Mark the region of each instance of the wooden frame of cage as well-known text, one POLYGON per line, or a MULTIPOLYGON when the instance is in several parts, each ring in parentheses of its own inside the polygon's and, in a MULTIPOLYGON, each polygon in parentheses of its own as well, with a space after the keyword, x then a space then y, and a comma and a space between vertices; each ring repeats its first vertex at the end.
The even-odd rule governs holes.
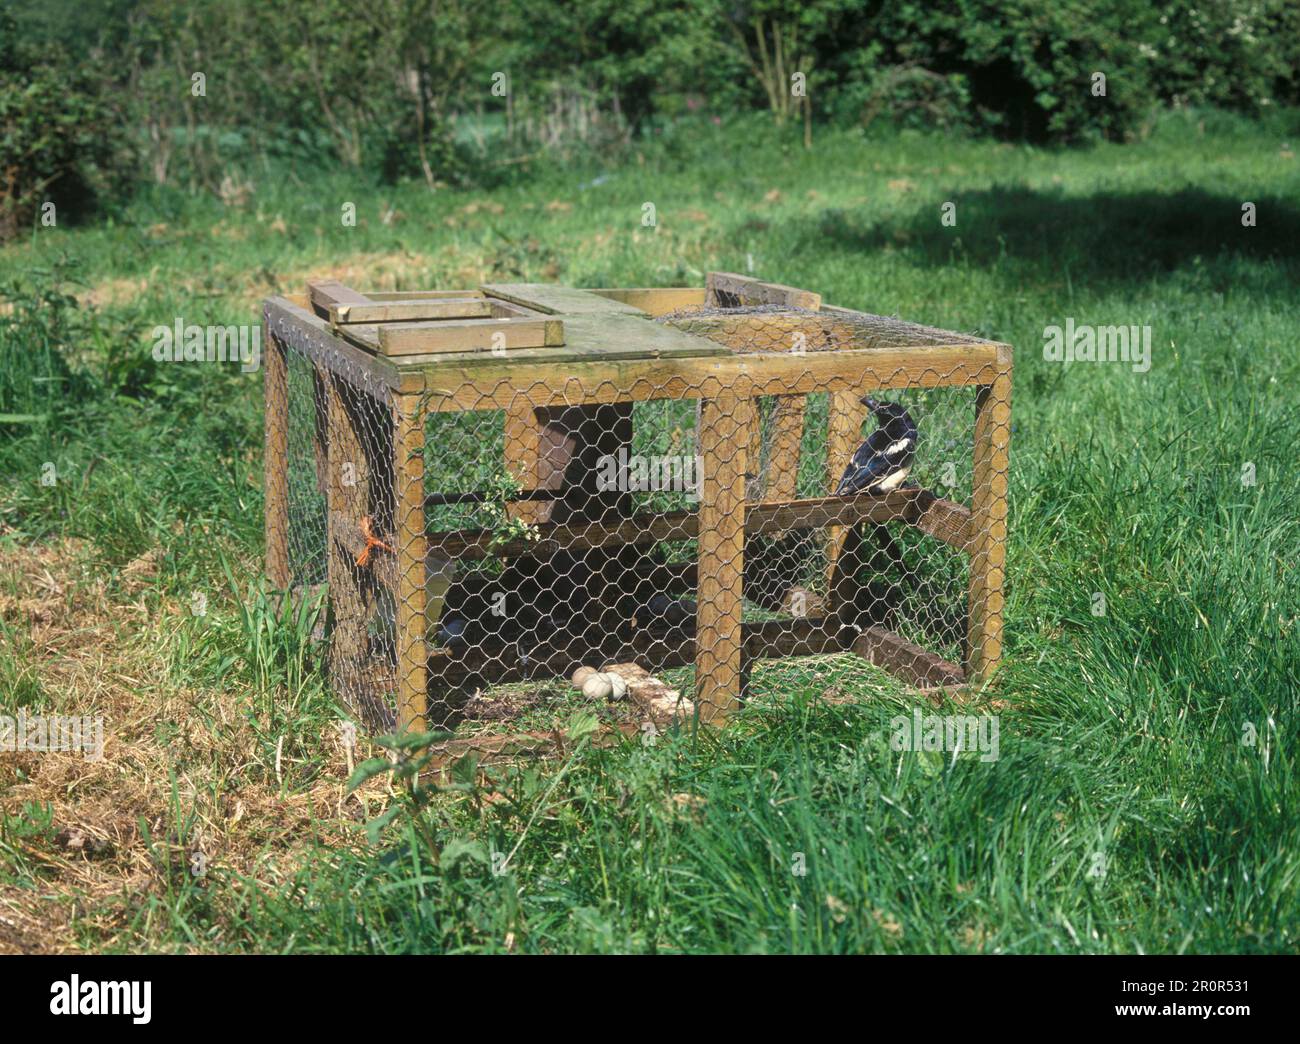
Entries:
MULTIPOLYGON (((965 662, 953 665, 880 627, 867 627, 850 645, 852 651, 919 688, 944 690, 987 682, 1001 657, 1012 355, 1007 344, 948 336, 949 343, 809 352, 743 351, 756 317, 716 315, 691 319, 684 334, 647 319, 693 306, 757 303, 818 311, 831 319, 862 314, 825 305, 811 292, 724 273, 711 273, 704 289, 576 289, 535 285, 487 285, 472 291, 359 293, 337 284, 316 284, 307 295, 266 301, 266 563, 273 584, 289 587, 286 351, 291 346, 309 356, 326 402, 326 460, 316 463, 327 506, 328 576, 334 623, 330 670, 347 672, 363 621, 349 556, 362 555, 368 541, 360 535, 363 511, 377 514, 375 573, 394 595, 397 729, 424 729, 429 682, 469 668, 451 656, 426 650, 424 624, 426 524, 422 466, 426 416, 433 411, 506 410, 506 454, 528 475, 539 467, 538 413, 554 407, 595 407, 660 399, 696 399, 699 451, 706 464, 697 512, 629 516, 612 523, 537 526, 532 547, 643 543, 687 532, 699 541, 695 635, 618 641, 592 655, 603 663, 647 659, 655 668, 694 663, 700 720, 719 723, 737 708, 750 662, 758 658, 846 651, 843 642, 814 620, 742 624, 743 558, 747 534, 832 526, 830 596, 839 595, 834 558, 856 522, 900 521, 970 555, 965 662), (758 396, 776 396, 772 453, 799 453, 805 394, 831 393, 827 454, 830 484, 861 438, 863 391, 949 386, 976 388, 970 507, 912 488, 881 496, 794 498, 793 479, 778 479, 751 501, 746 486, 747 459, 758 446, 758 396), (369 411, 368 426, 383 431, 384 450, 362 445, 359 411, 369 411), (338 481, 338 463, 364 461, 361 481, 346 487, 338 481)), ((475 749, 504 752, 563 741, 533 735, 479 739, 475 749)), ((466 558, 486 554, 486 534, 466 531, 443 539, 466 558)), ((532 674, 566 674, 573 661, 534 663, 532 674)), ((763 325, 784 321, 797 330, 801 315, 762 314, 763 325)), ((498 665, 490 681, 514 677, 498 665)), ((527 549, 506 547, 495 554, 526 553, 527 549)), ((513 508, 527 520, 530 504, 513 508)))

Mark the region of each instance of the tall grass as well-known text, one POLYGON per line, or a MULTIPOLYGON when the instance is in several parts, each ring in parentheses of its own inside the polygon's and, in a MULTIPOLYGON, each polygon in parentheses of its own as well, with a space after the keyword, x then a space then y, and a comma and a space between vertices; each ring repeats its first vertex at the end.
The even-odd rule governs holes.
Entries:
MULTIPOLYGON (((821 290, 829 301, 990 335, 1016 345, 1005 669, 999 680, 1001 758, 940 760, 890 749, 889 721, 912 702, 882 677, 864 687, 862 704, 829 706, 816 698, 831 681, 815 664, 774 676, 775 700, 750 707, 723 733, 573 751, 565 761, 480 774, 462 765, 453 787, 397 811, 351 844, 319 849, 284 876, 210 876, 202 905, 158 907, 132 945, 303 951, 1288 951, 1300 944, 1300 786, 1294 765, 1300 668, 1300 513, 1296 509, 1300 360, 1296 353, 1300 170, 1285 147, 1298 130, 1292 113, 1266 125, 1172 116, 1144 143, 1062 152, 907 134, 883 139, 827 132, 812 153, 758 131, 664 142, 618 170, 558 168, 483 195, 347 187, 324 175, 311 191, 266 183, 247 212, 181 199, 142 205, 125 225, 66 233, 0 254, 6 264, 29 264, 58 248, 77 252, 88 282, 158 271, 139 300, 119 307, 147 323, 177 314, 241 316, 288 271, 400 258, 398 285, 461 285, 495 275, 587 285, 698 283, 705 269, 747 270, 821 290), (1043 360, 1043 327, 1064 321, 1152 325, 1152 372, 1043 360), (331 200, 355 195, 365 222, 345 232, 331 200), (658 205, 658 231, 638 225, 647 198, 658 205), (1255 229, 1240 225, 1243 200, 1260 205, 1255 229), (957 228, 939 225, 943 202, 957 202, 957 228), (391 226, 374 217, 392 203, 404 216, 391 226)), ((44 445, 21 435, 0 448, 9 487, 0 518, 25 540, 76 531, 100 548, 109 571, 153 544, 166 548, 159 590, 187 600, 195 588, 213 592, 211 617, 177 635, 175 670, 223 699, 223 680, 245 700, 264 779, 272 780, 277 745, 303 767, 274 784, 290 790, 311 780, 318 730, 332 716, 314 661, 311 611, 222 578, 221 558, 252 564, 259 554, 258 395, 245 377, 208 370, 141 377, 131 393, 105 391, 48 427, 44 445), (52 451, 76 478, 71 490, 44 490, 31 478, 52 451)))

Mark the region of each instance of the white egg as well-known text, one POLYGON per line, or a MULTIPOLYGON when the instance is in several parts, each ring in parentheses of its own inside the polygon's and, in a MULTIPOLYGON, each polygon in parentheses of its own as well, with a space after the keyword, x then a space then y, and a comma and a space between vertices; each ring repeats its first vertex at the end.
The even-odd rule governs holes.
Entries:
POLYGON ((594 668, 587 666, 580 666, 574 672, 571 678, 572 685, 576 688, 582 689, 586 681, 593 675, 597 673, 594 668))
POLYGON ((609 698, 616 701, 621 700, 626 696, 628 687, 626 681, 619 675, 615 673, 608 673, 604 676, 608 678, 611 684, 611 693, 609 698))
POLYGON ((613 692, 613 686, 609 675, 593 672, 585 681, 582 687, 583 695, 593 700, 607 700, 613 692))

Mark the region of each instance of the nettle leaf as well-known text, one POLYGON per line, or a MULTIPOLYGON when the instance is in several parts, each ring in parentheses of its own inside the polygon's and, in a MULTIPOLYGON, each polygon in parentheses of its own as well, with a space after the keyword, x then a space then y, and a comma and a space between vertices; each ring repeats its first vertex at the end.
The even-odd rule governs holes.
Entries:
POLYGON ((394 767, 388 759, 382 758, 373 758, 365 761, 356 767, 346 785, 346 789, 349 793, 374 776, 390 771, 394 767))
POLYGON ((596 733, 600 727, 600 721, 596 714, 589 711, 579 711, 571 717, 564 731, 570 742, 576 743, 596 733))
POLYGON ((470 786, 476 783, 480 758, 477 753, 471 752, 455 760, 450 767, 450 775, 454 782, 470 786))
POLYGON ((401 812, 401 806, 395 804, 380 815, 369 820, 365 825, 368 840, 373 846, 378 844, 383 831, 401 812))
POLYGON ((449 738, 452 733, 444 732, 423 732, 419 733, 393 734, 377 737, 373 740, 378 746, 395 751, 410 751, 426 747, 439 740, 449 738))
POLYGON ((452 870, 465 861, 469 860, 485 866, 490 865, 490 858, 486 846, 480 841, 461 838, 452 838, 441 847, 440 856, 440 864, 444 870, 452 870))

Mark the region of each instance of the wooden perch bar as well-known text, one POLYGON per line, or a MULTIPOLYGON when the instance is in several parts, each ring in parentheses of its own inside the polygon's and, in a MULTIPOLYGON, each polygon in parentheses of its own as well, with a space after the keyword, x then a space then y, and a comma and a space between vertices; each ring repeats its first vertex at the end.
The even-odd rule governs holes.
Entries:
MULTIPOLYGON (((926 490, 904 488, 882 496, 821 497, 776 504, 750 504, 746 509, 745 534, 750 535, 869 522, 903 521, 962 551, 968 547, 969 511, 961 505, 941 499, 926 490)), ((622 545, 642 546, 669 540, 695 539, 698 535, 698 516, 692 511, 642 513, 614 522, 586 522, 567 526, 546 524, 535 526, 535 538, 514 539, 492 547, 496 535, 490 530, 466 530, 429 534, 430 544, 451 558, 511 557, 526 554, 549 554, 557 550, 622 545)))
POLYGON ((966 678, 961 668, 880 627, 873 626, 865 629, 853 644, 853 651, 867 661, 886 670, 909 684, 923 688, 964 685, 966 678))

